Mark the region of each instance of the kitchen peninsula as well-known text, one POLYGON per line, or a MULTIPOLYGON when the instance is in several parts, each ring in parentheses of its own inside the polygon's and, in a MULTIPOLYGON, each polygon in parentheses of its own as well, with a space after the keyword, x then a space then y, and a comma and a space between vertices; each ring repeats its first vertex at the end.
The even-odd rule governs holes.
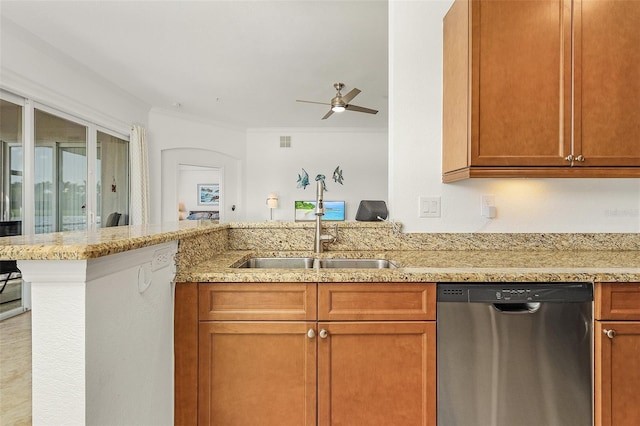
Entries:
POLYGON ((174 256, 178 248, 178 241, 201 238, 215 231, 215 225, 188 221, 158 225, 103 228, 95 231, 79 231, 0 238, 0 259, 16 259, 24 280, 31 283, 32 361, 32 424, 171 424, 173 417, 173 296, 172 281, 175 274, 174 256))
MULTIPOLYGON (((25 280, 32 282, 33 308, 33 423, 122 423, 173 424, 173 282, 177 282, 176 307, 183 291, 198 283, 373 283, 394 283, 408 285, 449 281, 498 282, 515 281, 640 283, 640 236, 636 234, 405 234, 398 232, 388 223, 338 223, 338 239, 321 254, 313 254, 313 225, 306 223, 235 223, 220 225, 191 221, 154 226, 110 228, 89 232, 72 232, 0 239, 0 259, 17 259, 25 280), (388 269, 313 269, 297 270, 236 268, 249 257, 300 256, 317 257, 384 258, 392 261, 399 267, 388 269)), ((182 336, 176 335, 176 348, 182 336)), ((175 415, 183 415, 179 406, 175 415)))

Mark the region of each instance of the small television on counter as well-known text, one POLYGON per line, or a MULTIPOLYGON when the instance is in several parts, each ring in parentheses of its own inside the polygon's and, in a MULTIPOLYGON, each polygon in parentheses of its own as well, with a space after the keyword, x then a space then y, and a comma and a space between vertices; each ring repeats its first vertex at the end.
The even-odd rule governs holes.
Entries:
MULTIPOLYGON (((345 221, 345 201, 324 201, 325 213, 322 218, 323 221, 345 221)), ((316 217, 315 215, 316 201, 295 201, 295 221, 315 221, 316 217)))

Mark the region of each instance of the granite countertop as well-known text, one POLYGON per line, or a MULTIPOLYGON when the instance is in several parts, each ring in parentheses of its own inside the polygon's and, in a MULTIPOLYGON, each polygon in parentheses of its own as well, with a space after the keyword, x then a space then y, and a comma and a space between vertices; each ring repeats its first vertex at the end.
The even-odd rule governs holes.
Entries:
POLYGON ((326 252, 319 255, 309 252, 275 252, 238 250, 223 252, 210 259, 194 265, 186 270, 178 270, 175 282, 454 282, 458 281, 479 282, 537 281, 544 282, 640 282, 640 258, 637 251, 510 251, 488 250, 464 251, 374 251, 326 252), (382 269, 265 269, 235 268, 250 257, 314 257, 380 258, 391 260, 397 264, 398 268, 382 269))
POLYGON ((0 260, 72 260, 93 259, 109 255, 208 233, 215 227, 221 227, 209 221, 182 221, 155 225, 110 227, 93 230, 73 231, 31 235, 25 235, 0 238, 0 260))
POLYGON ((181 221, 157 225, 113 227, 94 230, 66 232, 0 238, 0 260, 72 260, 93 259, 179 239, 176 282, 453 282, 458 281, 481 282, 535 281, 548 282, 572 281, 595 282, 640 282, 640 237, 633 234, 401 234, 392 223, 340 223, 338 242, 331 245, 333 250, 317 255, 308 250, 313 243, 313 224, 285 223, 234 223, 221 225, 206 221, 181 221), (399 267, 387 269, 255 269, 236 268, 249 257, 299 257, 380 258, 393 261, 399 267))

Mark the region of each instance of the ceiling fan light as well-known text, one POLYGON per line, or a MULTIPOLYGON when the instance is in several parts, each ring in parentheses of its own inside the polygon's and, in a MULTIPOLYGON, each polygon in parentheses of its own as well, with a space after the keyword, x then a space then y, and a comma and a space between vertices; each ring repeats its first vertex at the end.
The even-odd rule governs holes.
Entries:
POLYGON ((340 105, 334 105, 336 106, 332 106, 332 111, 335 112, 341 112, 345 111, 345 107, 340 105))

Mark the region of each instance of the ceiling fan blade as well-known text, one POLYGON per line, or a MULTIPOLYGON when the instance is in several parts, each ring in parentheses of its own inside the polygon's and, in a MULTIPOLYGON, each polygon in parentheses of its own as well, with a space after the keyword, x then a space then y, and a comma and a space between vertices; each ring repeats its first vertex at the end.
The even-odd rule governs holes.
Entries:
POLYGON ((322 102, 309 101, 303 100, 296 100, 296 102, 312 103, 317 104, 327 105, 331 105, 330 103, 322 102))
POLYGON ((329 117, 333 114, 333 110, 331 109, 325 114, 326 115, 322 117, 323 120, 328 118, 329 117))
POLYGON ((346 94, 347 95, 342 96, 343 101, 346 103, 348 103, 356 96, 361 92, 359 89, 355 88, 346 94))
POLYGON ((367 113, 371 114, 375 114, 379 111, 377 110, 371 109, 354 105, 350 104, 349 104, 345 106, 346 109, 352 111, 367 113))

